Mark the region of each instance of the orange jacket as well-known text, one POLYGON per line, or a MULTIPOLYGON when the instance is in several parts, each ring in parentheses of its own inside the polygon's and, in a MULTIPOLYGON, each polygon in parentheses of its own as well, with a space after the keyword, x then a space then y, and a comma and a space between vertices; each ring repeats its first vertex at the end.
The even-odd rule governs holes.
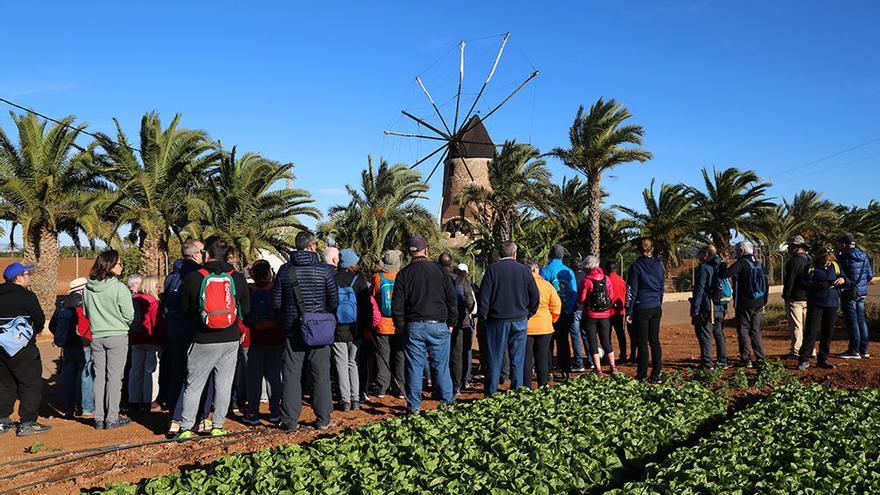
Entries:
POLYGON ((562 310, 562 303, 560 297, 552 285, 536 274, 534 275, 539 293, 539 307, 537 312, 528 320, 527 335, 543 335, 553 333, 554 330, 553 325, 559 318, 562 310))

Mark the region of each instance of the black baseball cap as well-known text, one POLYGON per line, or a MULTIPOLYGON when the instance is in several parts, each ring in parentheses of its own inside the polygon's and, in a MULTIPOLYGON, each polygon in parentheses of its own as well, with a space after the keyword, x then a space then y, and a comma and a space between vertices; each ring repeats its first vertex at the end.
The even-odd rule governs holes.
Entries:
POLYGON ((427 242, 421 235, 416 235, 409 239, 407 245, 408 251, 413 252, 419 252, 425 250, 428 246, 427 242))

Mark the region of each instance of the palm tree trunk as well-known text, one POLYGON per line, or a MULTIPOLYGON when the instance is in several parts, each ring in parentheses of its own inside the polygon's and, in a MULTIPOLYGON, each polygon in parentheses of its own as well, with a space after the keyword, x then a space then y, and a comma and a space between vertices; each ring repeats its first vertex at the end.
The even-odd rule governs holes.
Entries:
POLYGON ((600 175, 590 176, 589 174, 587 178, 589 190, 588 206, 589 222, 589 253, 594 256, 600 256, 600 212, 601 194, 600 175))
POLYGON ((24 237, 24 264, 36 264, 37 268, 33 272, 31 280, 31 289, 36 295, 43 311, 48 318, 54 311, 56 304, 58 284, 58 269, 60 256, 57 233, 43 225, 34 229, 24 237))
POLYGON ((157 229, 157 231, 147 234, 141 246, 139 256, 140 268, 139 273, 144 276, 154 276, 159 278, 160 283, 166 274, 165 260, 167 253, 167 241, 163 238, 162 231, 157 229))

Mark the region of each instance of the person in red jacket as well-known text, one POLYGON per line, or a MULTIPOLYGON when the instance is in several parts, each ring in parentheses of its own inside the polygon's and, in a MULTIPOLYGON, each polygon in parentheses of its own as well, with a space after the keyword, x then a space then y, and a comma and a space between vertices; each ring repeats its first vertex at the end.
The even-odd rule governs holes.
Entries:
POLYGON ((133 302, 136 307, 136 319, 139 315, 140 320, 133 322, 130 337, 130 365, 128 390, 130 407, 139 408, 153 412, 158 412, 162 408, 156 401, 158 393, 160 352, 164 337, 164 321, 160 315, 158 298, 159 284, 158 278, 153 276, 143 277, 138 293, 133 295, 133 302))
POLYGON ((616 294, 609 278, 599 266, 599 258, 594 256, 587 256, 584 260, 584 266, 587 272, 579 291, 579 302, 584 305, 585 318, 583 319, 588 336, 589 350, 593 357, 594 369, 597 373, 602 374, 601 362, 599 352, 598 339, 608 359, 612 374, 616 374, 617 370, 615 360, 614 351, 611 345, 610 332, 610 318, 614 312, 613 303, 616 294))
POLYGON ((633 361, 636 355, 636 341, 630 335, 630 347, 629 360, 627 358, 627 339, 626 337, 627 331, 633 331, 625 326, 625 306, 626 284, 625 280, 617 273, 618 267, 617 262, 612 260, 605 263, 605 272, 609 279, 615 296, 612 300, 612 314, 610 318, 611 327, 615 331, 619 346, 619 350, 616 356, 616 360, 617 364, 623 364, 627 362, 633 361))

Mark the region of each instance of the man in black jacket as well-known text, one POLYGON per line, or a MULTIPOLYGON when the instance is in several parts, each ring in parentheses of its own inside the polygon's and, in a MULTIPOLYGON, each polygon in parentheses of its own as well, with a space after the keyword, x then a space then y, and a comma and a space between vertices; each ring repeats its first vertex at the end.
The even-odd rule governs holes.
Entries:
POLYGON ((339 303, 338 287, 333 267, 318 262, 317 240, 314 234, 308 231, 301 231, 295 238, 296 251, 291 252, 289 262, 284 264, 279 270, 273 286, 275 308, 282 315, 282 326, 285 336, 282 358, 282 427, 292 432, 299 429, 298 423, 302 408, 302 374, 304 363, 308 360, 312 384, 312 406, 316 415, 315 428, 322 431, 335 425, 331 422, 332 399, 330 371, 331 345, 310 346, 306 344, 302 332, 302 317, 301 304, 306 313, 324 313, 335 314, 339 303), (295 277, 302 300, 298 301, 293 281, 295 277))
POLYGON ((29 331, 28 342, 11 354, 4 347, 0 349, 0 434, 10 431, 14 425, 10 418, 16 399, 20 401, 19 409, 20 423, 17 429, 17 436, 23 436, 44 433, 52 428, 47 425, 43 425, 37 422, 37 416, 42 397, 42 367, 40 354, 35 342, 36 335, 42 330, 45 323, 45 316, 35 295, 28 288, 31 282, 31 271, 36 267, 15 262, 4 269, 5 284, 0 285, 0 326, 11 336, 15 330, 29 331))
POLYGON ((761 333, 761 321, 762 311, 767 301, 768 284, 762 265, 754 258, 754 244, 749 241, 741 241, 735 248, 736 261, 724 270, 723 277, 734 279, 734 300, 740 358, 740 365, 748 368, 752 368, 751 351, 753 351, 759 366, 765 358, 761 333))
MULTIPOLYGON (((785 273, 782 298, 785 302, 787 319, 791 341, 789 358, 798 358, 803 340, 807 309, 807 270, 812 260, 806 250, 810 248, 802 236, 798 235, 788 240, 786 246, 790 257, 784 268, 785 273)), ((815 350, 812 356, 815 357, 815 350)))
POLYGON ((406 329, 406 375, 405 384, 408 409, 411 414, 418 414, 422 400, 422 380, 427 352, 434 381, 443 403, 454 402, 451 376, 449 369, 450 337, 458 318, 456 294, 450 274, 442 265, 428 261, 428 243, 420 236, 415 236, 408 241, 408 249, 412 259, 410 264, 398 273, 392 297, 392 316, 396 329, 406 329))
POLYGON ((459 264, 454 273, 454 287, 456 295, 458 316, 456 325, 452 334, 450 358, 450 367, 454 396, 468 385, 470 372, 474 322, 472 314, 476 306, 475 293, 473 286, 468 277, 469 267, 465 264, 459 264))
POLYGON ((212 373, 215 379, 211 436, 226 435, 223 428, 230 403, 239 347, 240 333, 239 321, 246 317, 250 309, 250 292, 245 277, 228 262, 231 249, 227 242, 218 238, 209 238, 206 242, 207 261, 202 269, 191 273, 185 278, 180 301, 180 310, 191 319, 194 330, 193 342, 188 353, 187 377, 182 396, 181 431, 176 437, 181 439, 192 438, 195 434, 192 430, 195 425, 203 390, 212 373), (202 286, 206 278, 214 279, 227 275, 232 279, 231 292, 227 292, 227 309, 234 305, 235 313, 226 315, 221 329, 215 323, 209 327, 205 320, 201 298, 202 286))
POLYGON ((538 288, 531 271, 516 261, 517 245, 512 241, 504 241, 500 247, 501 260, 489 266, 484 276, 480 289, 478 307, 480 319, 486 321, 486 337, 488 350, 489 372, 485 379, 485 390, 487 396, 493 394, 497 391, 504 354, 509 352, 510 364, 511 390, 522 386, 528 318, 536 313, 540 302, 538 288))

